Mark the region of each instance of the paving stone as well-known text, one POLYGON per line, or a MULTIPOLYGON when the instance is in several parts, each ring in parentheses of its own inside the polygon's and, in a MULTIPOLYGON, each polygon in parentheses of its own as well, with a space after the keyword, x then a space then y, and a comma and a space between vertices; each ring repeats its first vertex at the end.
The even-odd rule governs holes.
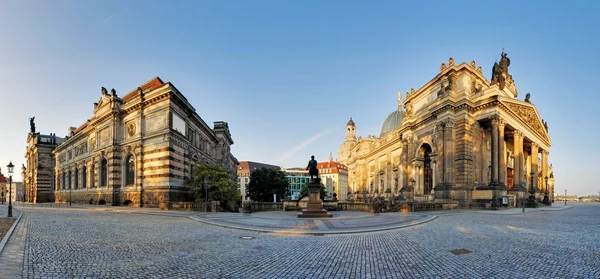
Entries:
POLYGON ((518 215, 494 215, 471 212, 447 215, 425 224, 397 230, 361 234, 316 236, 304 235, 282 235, 251 232, 212 226, 188 219, 166 216, 80 209, 23 209, 24 217, 0 258, 0 278, 600 278, 600 239, 598 231, 600 204, 583 204, 566 211, 540 212, 518 215), (448 251, 466 248, 473 253, 454 255, 448 251), (241 235, 256 237, 250 240, 240 239, 241 235))

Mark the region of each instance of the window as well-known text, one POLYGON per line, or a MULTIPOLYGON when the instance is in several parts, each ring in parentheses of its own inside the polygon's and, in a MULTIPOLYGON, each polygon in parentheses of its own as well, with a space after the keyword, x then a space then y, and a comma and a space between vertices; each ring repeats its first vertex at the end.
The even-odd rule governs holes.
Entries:
POLYGON ((66 172, 63 172, 62 183, 62 190, 65 190, 66 188, 66 172))
POLYGON ((126 160, 126 168, 125 166, 126 172, 126 185, 133 185, 135 180, 135 161, 133 157, 133 155, 129 155, 126 160))
POLYGON ((104 158, 101 160, 100 169, 100 186, 107 186, 108 174, 107 167, 108 163, 106 158, 104 158))
POLYGON ((82 188, 86 188, 87 186, 87 169, 85 165, 84 165, 82 169, 82 188))
POLYGON ((133 185, 135 182, 135 160, 133 159, 133 155, 129 155, 125 160, 125 184, 128 185, 133 185))
POLYGON ((66 189, 71 189, 72 185, 71 170, 69 170, 68 173, 68 188, 66 189))

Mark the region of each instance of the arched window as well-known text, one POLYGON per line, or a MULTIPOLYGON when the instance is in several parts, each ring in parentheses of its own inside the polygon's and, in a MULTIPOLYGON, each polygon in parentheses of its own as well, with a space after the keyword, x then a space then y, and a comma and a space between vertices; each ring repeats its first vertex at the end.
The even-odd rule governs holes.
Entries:
POLYGON ((126 157, 125 168, 126 181, 126 185, 133 185, 135 181, 135 161, 133 155, 130 155, 126 157))
POLYGON ((71 171, 69 168, 68 175, 68 188, 66 189, 71 189, 72 185, 72 182, 71 171))
POLYGON ((100 186, 107 186, 108 176, 108 172, 107 167, 108 169, 108 163, 106 158, 104 158, 101 160, 100 169, 100 186))
POLYGON ((82 169, 82 188, 86 188, 87 186, 87 169, 85 165, 84 165, 82 169))
POLYGON ((67 173, 65 172, 63 172, 62 183, 62 190, 65 190, 66 188, 66 177, 67 173))
POLYGON ((79 170, 77 167, 75 171, 74 185, 74 189, 78 189, 79 187, 79 170))

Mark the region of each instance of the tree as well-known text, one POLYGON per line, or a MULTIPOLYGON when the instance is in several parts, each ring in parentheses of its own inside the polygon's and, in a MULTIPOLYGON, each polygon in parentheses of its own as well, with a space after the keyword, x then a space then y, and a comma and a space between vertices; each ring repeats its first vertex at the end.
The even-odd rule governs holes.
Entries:
MULTIPOLYGON (((299 197, 300 200, 303 197, 308 196, 308 183, 306 183, 301 190, 299 197)), ((324 185, 321 182, 320 196, 321 200, 324 200, 327 195, 327 193, 324 185)))
POLYGON ((278 198, 283 198, 287 195, 288 191, 289 182, 282 171, 274 169, 261 168, 253 171, 250 176, 250 181, 246 189, 246 197, 249 197, 251 200, 261 202, 268 202, 273 201, 273 194, 276 194, 278 198))
POLYGON ((235 211, 237 202, 242 198, 237 188, 237 184, 230 176, 227 170, 221 166, 217 165, 210 165, 203 163, 199 163, 193 166, 191 177, 187 179, 185 183, 194 195, 196 201, 203 201, 207 200, 206 194, 208 193, 208 200, 213 201, 219 201, 222 208, 226 210, 235 211))

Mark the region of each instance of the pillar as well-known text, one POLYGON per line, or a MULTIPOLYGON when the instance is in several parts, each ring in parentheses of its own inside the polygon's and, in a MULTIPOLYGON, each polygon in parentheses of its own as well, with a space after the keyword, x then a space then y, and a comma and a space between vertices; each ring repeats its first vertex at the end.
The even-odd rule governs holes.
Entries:
POLYGON ((437 146, 438 154, 435 160, 436 162, 436 175, 437 183, 435 186, 441 185, 445 185, 445 156, 444 151, 446 144, 444 139, 444 135, 445 127, 442 121, 441 122, 436 123, 436 128, 435 132, 437 133, 436 139, 437 138, 436 142, 437 146))
POLYGON ((402 142, 402 155, 403 159, 402 166, 401 172, 402 170, 402 184, 403 188, 409 186, 408 180, 409 174, 408 175, 410 162, 409 161, 408 143, 408 139, 403 139, 402 142))
POLYGON ((539 174, 538 169, 538 161, 539 147, 534 141, 531 145, 531 167, 533 174, 534 172, 533 181, 533 188, 537 191, 541 190, 538 184, 538 179, 537 179, 539 174))
POLYGON ((498 164, 499 160, 498 151, 498 141, 499 143, 498 136, 498 124, 499 120, 498 117, 494 117, 491 121, 492 125, 492 129, 491 132, 492 136, 491 143, 492 148, 491 149, 492 154, 491 163, 491 185, 494 186, 498 184, 498 164))
POLYGON ((445 121, 444 142, 444 152, 445 174, 445 185, 450 186, 454 186, 454 147, 454 129, 455 123, 452 119, 448 119, 445 121))
POLYGON ((513 134, 513 145, 514 159, 514 163, 513 168, 514 166, 513 181, 513 187, 518 187, 522 181, 521 170, 520 170, 522 165, 521 161, 522 147, 521 148, 520 144, 522 141, 522 134, 519 130, 515 130, 513 134))
POLYGON ((507 180, 507 176, 506 169, 507 171, 506 154, 505 146, 504 131, 506 123, 504 120, 500 119, 498 123, 498 147, 499 161, 498 166, 499 170, 498 173, 499 177, 498 181, 499 185, 505 187, 507 180))

